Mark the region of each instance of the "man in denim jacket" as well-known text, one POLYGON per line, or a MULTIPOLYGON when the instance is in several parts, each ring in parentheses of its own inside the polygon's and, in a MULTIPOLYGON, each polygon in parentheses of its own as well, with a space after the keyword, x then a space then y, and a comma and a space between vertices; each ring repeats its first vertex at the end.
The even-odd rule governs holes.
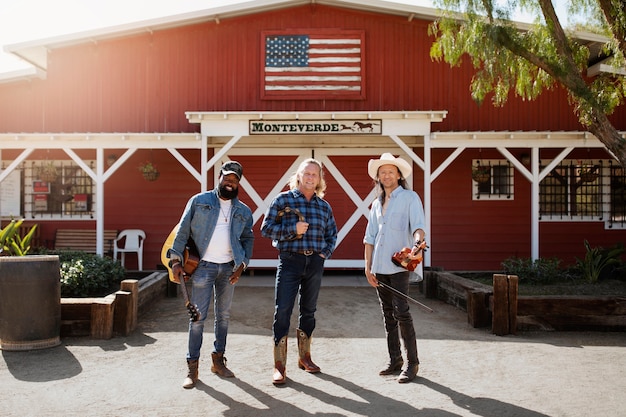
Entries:
POLYGON ((173 245, 168 254, 172 271, 179 282, 184 283, 181 261, 187 243, 190 238, 197 248, 200 259, 197 268, 192 276, 192 286, 191 303, 196 306, 200 317, 197 321, 190 321, 187 353, 188 375, 183 384, 184 389, 194 387, 198 379, 198 366, 203 337, 204 323, 214 290, 215 294, 214 309, 215 316, 214 327, 215 337, 211 371, 223 377, 235 376, 226 366, 225 350, 234 286, 249 263, 252 255, 254 238, 252 229, 253 219, 251 209, 237 198, 239 182, 243 174, 243 167, 237 161, 228 161, 221 167, 218 186, 213 190, 195 195, 189 200, 182 215, 173 245))

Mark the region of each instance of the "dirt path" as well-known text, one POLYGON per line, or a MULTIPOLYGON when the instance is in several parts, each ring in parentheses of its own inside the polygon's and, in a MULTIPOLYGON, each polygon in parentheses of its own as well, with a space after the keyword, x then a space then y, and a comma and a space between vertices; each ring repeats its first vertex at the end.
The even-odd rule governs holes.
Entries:
POLYGON ((205 329, 205 343, 200 368, 201 381, 196 389, 185 390, 180 386, 186 373, 185 362, 187 318, 181 299, 163 298, 141 319, 138 328, 132 335, 104 341, 85 338, 64 338, 61 346, 32 352, 3 352, 0 364, 0 414, 10 416, 256 416, 471 416, 624 416, 626 374, 626 333, 525 333, 514 336, 496 337, 487 330, 469 328, 463 312, 442 303, 423 299, 420 293, 411 295, 437 310, 432 315, 412 306, 422 364, 419 376, 412 384, 398 384, 393 377, 379 377, 377 371, 385 361, 386 346, 378 303, 373 289, 369 287, 322 287, 312 350, 313 359, 322 369, 322 374, 312 375, 297 369, 295 336, 289 339, 287 385, 279 388, 271 385, 273 288, 240 286, 236 290, 226 358, 237 378, 223 379, 209 372, 212 329, 205 329))

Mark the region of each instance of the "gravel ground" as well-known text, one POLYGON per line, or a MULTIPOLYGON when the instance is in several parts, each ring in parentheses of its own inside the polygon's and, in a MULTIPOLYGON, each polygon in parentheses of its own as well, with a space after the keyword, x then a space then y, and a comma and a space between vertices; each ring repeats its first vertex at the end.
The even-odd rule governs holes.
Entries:
POLYGON ((424 299, 420 293, 410 294, 436 311, 432 314, 412 306, 421 364, 419 376, 412 383, 398 384, 394 376, 380 377, 377 372, 386 360, 386 345, 380 311, 374 289, 364 284, 336 286, 327 283, 321 290, 317 316, 317 327, 312 340, 312 358, 323 369, 321 374, 307 374, 297 368, 296 317, 294 312, 288 353, 287 370, 288 382, 282 388, 271 384, 273 289, 271 285, 252 285, 255 278, 245 277, 236 289, 226 356, 236 378, 224 379, 210 372, 210 353, 212 345, 212 325, 206 326, 199 385, 194 389, 184 390, 187 316, 180 297, 160 299, 140 320, 137 329, 129 336, 103 340, 84 338, 63 338, 61 346, 29 352, 3 352, 0 367, 0 414, 7 416, 260 416, 490 416, 623 416, 625 403, 626 333, 564 332, 532 332, 503 337, 494 336, 488 329, 474 329, 467 324, 465 313, 441 302, 424 299))

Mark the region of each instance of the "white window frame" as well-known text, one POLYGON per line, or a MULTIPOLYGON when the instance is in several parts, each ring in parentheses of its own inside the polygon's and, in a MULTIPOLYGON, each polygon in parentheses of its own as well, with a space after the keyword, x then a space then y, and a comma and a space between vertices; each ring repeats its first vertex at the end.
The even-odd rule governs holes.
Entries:
MULTIPOLYGON (((28 161, 24 167, 18 168, 23 171, 25 180, 22 187, 23 199, 23 217, 27 219, 38 220, 89 220, 95 218, 96 197, 96 184, 91 184, 92 191, 90 195, 91 201, 91 210, 87 210, 80 212, 75 211, 71 213, 65 212, 56 213, 40 212, 35 210, 33 197, 35 194, 33 187, 33 182, 27 179, 35 179, 37 167, 44 161, 36 160, 38 161, 28 161)), ((64 163, 69 163, 81 169, 74 161, 70 160, 65 161, 54 161, 54 164, 58 169, 61 174, 64 163)), ((96 160, 85 160, 86 165, 95 165, 96 160)))
POLYGON ((489 183, 490 185, 490 193, 480 192, 481 185, 471 177, 472 185, 472 201, 514 201, 514 167, 505 159, 472 159, 472 169, 478 165, 489 166, 491 170, 489 183), (499 190, 494 189, 493 178, 495 178, 494 173, 494 167, 507 167, 508 169, 507 177, 509 180, 508 188, 509 187, 508 193, 499 194, 499 190))

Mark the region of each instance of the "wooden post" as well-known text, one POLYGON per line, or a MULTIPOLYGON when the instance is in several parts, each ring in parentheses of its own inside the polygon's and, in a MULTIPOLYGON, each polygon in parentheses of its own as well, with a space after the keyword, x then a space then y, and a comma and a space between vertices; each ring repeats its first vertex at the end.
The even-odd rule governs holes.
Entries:
POLYGON ((438 284, 437 274, 431 271, 424 271, 423 288, 423 292, 426 298, 430 298, 435 299, 438 297, 438 292, 437 288, 438 284))
POLYGON ((508 302, 508 289, 506 275, 494 274, 493 277, 493 286, 494 292, 493 301, 492 324, 492 332, 497 335, 504 335, 509 334, 508 302))
POLYGON ((488 306, 490 293, 479 289, 469 289, 466 291, 467 301, 467 309, 468 323, 475 328, 485 327, 489 325, 490 318, 490 312, 488 306))
POLYGON ((517 315, 518 293, 518 277, 514 275, 507 275, 508 293, 508 307, 509 329, 510 334, 516 334, 517 326, 517 315))
POLYGON ((494 294, 493 299, 492 328, 493 334, 500 335, 515 334, 517 325, 517 305, 518 283, 518 277, 509 275, 493 274, 493 281, 494 294))
POLYGON ((113 322, 115 302, 115 295, 112 294, 101 299, 96 299, 91 308, 91 337, 98 339, 111 339, 113 332, 113 322))
POLYGON ((139 281, 135 279, 126 279, 121 282, 121 290, 126 291, 131 293, 131 298, 127 313, 129 317, 126 321, 128 321, 127 329, 129 334, 131 332, 136 328, 137 324, 138 316, 138 307, 139 285, 139 281))
POLYGON ((128 291, 124 291, 120 290, 115 293, 116 299, 116 304, 114 316, 114 333, 126 336, 132 332, 133 306, 133 302, 132 293, 128 291))

